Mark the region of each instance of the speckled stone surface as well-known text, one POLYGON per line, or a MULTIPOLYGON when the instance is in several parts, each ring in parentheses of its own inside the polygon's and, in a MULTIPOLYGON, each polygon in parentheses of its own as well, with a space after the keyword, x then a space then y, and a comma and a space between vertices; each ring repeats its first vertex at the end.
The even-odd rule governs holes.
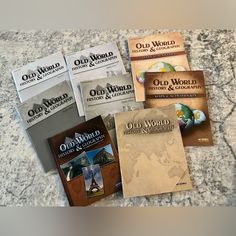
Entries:
MULTIPOLYGON (((81 30, 77 31, 0 31, 0 206, 69 206, 58 175, 48 175, 44 173, 33 149, 22 127, 15 108, 19 101, 11 75, 12 70, 36 59, 63 49, 67 53, 111 41, 117 41, 127 70, 130 71, 125 48, 125 41, 127 37, 164 32, 156 30, 81 30)), ((206 83, 209 100, 209 106, 214 143, 214 147, 186 148, 186 153, 195 190, 170 194, 165 194, 157 196, 123 199, 121 191, 95 204, 97 206, 236 206, 236 80, 235 76, 236 72, 235 52, 236 46, 236 30, 192 30, 181 31, 184 35, 186 48, 191 68, 205 71, 206 83)))

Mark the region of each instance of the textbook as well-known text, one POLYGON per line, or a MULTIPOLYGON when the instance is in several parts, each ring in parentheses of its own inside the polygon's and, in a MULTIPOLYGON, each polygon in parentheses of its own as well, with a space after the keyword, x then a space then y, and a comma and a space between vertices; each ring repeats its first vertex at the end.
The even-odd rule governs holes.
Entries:
POLYGON ((44 91, 65 80, 69 80, 69 73, 62 53, 60 52, 48 56, 37 60, 12 71, 12 75, 14 80, 20 101, 23 102, 32 97, 44 91))
POLYGON ((114 143, 116 145, 115 129, 114 118, 114 114, 118 112, 136 110, 143 109, 143 102, 136 102, 135 99, 134 90, 131 76, 128 74, 113 77, 86 81, 81 82, 81 90, 84 104, 84 108, 85 116, 86 120, 93 118, 99 115, 101 115, 105 124, 114 143))
POLYGON ((145 101, 144 86, 144 80, 145 82, 144 73, 147 72, 163 72, 184 71, 189 70, 189 66, 185 50, 184 45, 182 34, 177 32, 171 33, 165 33, 154 35, 145 36, 133 38, 128 39, 128 46, 131 65, 133 81, 135 90, 136 101, 145 101))
POLYGON ((145 73, 145 79, 146 107, 149 108, 158 107, 175 104, 177 116, 182 135, 184 146, 209 146, 213 145, 212 135, 207 102, 206 92, 205 88, 204 75, 202 71, 186 71, 184 72, 175 72, 161 73, 149 72, 145 73))
POLYGON ((56 167, 54 159, 47 140, 50 137, 56 134, 72 127, 84 121, 84 117, 79 117, 73 93, 72 89, 68 81, 63 81, 57 85, 41 93, 22 103, 18 107, 18 111, 22 120, 24 127, 35 150, 45 172, 51 171, 55 170, 56 167))
POLYGON ((80 88, 80 82, 84 80, 90 80, 94 79, 99 78, 109 77, 117 75, 125 74, 126 72, 120 53, 117 46, 115 42, 113 42, 93 47, 74 53, 67 54, 65 57, 67 62, 70 74, 71 81, 74 92, 75 97, 79 112, 80 116, 84 116, 84 111, 81 93, 80 88))
POLYGON ((135 111, 116 113, 115 118, 116 130, 119 154, 123 193, 124 197, 144 196, 192 189, 192 187, 180 131, 177 119, 174 105, 170 105, 170 106, 159 108, 146 109, 135 111))
POLYGON ((100 115, 90 120, 51 137, 48 140, 50 144, 61 180, 68 198, 68 200, 71 206, 86 206, 107 196, 119 190, 121 186, 118 155, 102 119, 100 115))

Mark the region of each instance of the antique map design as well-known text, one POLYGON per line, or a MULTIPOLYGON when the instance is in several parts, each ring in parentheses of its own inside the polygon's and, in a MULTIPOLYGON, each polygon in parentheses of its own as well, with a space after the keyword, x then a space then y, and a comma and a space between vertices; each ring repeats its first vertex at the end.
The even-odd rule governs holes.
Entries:
POLYGON ((124 197, 142 196, 191 189, 192 187, 184 151, 182 140, 175 113, 175 108, 173 105, 159 109, 148 109, 115 114, 116 127, 118 146, 120 157, 120 162, 124 197), (140 123, 146 120, 155 120, 159 121, 169 119, 172 127, 168 132, 152 133, 138 133, 126 134, 125 129, 126 123, 140 123))

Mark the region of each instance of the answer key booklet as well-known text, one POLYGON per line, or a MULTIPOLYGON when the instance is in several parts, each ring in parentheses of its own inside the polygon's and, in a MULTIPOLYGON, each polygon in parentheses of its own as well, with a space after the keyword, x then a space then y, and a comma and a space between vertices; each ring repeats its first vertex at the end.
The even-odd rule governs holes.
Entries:
POLYGON ((118 154, 112 142, 101 116, 99 116, 58 134, 48 139, 58 170, 59 174, 70 204, 72 206, 86 206, 107 196, 120 190, 121 184, 118 154))
POLYGON ((20 104, 17 109, 22 121, 25 130, 28 135, 40 161, 45 172, 51 171, 55 171, 56 167, 54 159, 48 143, 47 139, 52 136, 85 121, 83 117, 79 117, 72 89, 69 81, 63 81, 57 85, 43 92, 20 104))
POLYGON ((80 88, 80 82, 84 80, 92 80, 92 79, 108 77, 125 74, 126 72, 121 56, 116 43, 114 42, 104 44, 93 47, 77 52, 68 54, 65 56, 68 66, 70 74, 71 81, 75 96, 77 105, 78 107, 79 113, 82 117, 84 114, 84 110, 83 105, 80 88))
POLYGON ((115 118, 117 138, 121 172, 123 193, 124 197, 130 197, 152 195, 158 194, 192 189, 192 186, 180 131, 177 119, 174 104, 167 107, 146 109, 135 111, 123 112, 115 114, 115 118))
POLYGON ((118 112, 126 111, 130 111, 134 110, 143 109, 144 107, 142 102, 136 102, 135 99, 134 90, 132 80, 130 74, 126 74, 113 77, 86 81, 81 82, 81 89, 84 105, 85 118, 88 120, 97 116, 101 115, 105 124, 115 145, 116 143, 115 127, 114 118, 114 114, 118 112))
POLYGON ((63 54, 61 52, 57 52, 46 57, 41 58, 35 61, 12 71, 12 75, 14 80, 20 101, 23 102, 32 97, 46 90, 63 81, 68 80, 69 82, 69 73, 65 61, 63 54))

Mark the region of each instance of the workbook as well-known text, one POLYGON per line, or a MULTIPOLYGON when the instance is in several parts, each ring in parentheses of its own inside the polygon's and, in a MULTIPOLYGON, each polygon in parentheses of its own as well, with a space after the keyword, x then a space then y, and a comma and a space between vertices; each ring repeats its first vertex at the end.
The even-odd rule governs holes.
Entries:
POLYGON ((146 72, 163 72, 184 71, 189 70, 189 66, 184 46, 183 38, 181 33, 175 32, 170 33, 165 33, 153 35, 136 37, 137 38, 129 38, 128 41, 129 54, 130 58, 134 87, 135 91, 136 101, 145 101, 144 84, 145 79, 143 74, 146 72))
POLYGON ((68 81, 63 81, 57 85, 39 94, 24 102, 18 106, 18 111, 22 120, 24 127, 35 150, 45 172, 51 171, 55 170, 56 167, 54 159, 47 140, 50 137, 58 133, 68 129, 85 121, 83 117, 79 117, 73 93, 71 86, 68 81))
POLYGON ((132 80, 130 74, 126 74, 113 77, 86 81, 81 82, 81 90, 84 104, 84 108, 85 116, 86 120, 93 118, 99 115, 101 115, 105 124, 114 143, 116 145, 115 129, 114 118, 114 114, 118 112, 136 110, 143 109, 143 102, 136 102, 135 99, 134 90, 132 80))
POLYGON ((12 70, 12 75, 14 80, 20 101, 23 102, 32 97, 48 89, 61 82, 69 79, 69 73, 62 53, 60 52, 48 56, 37 60, 13 71, 12 70))
POLYGON ((146 109, 135 111, 116 113, 115 118, 116 130, 119 154, 123 193, 124 197, 129 197, 144 196, 192 189, 192 186, 180 131, 177 119, 174 105, 170 105, 170 106, 159 108, 146 109))
POLYGON ((118 75, 125 74, 126 72, 120 53, 117 46, 115 42, 113 42, 93 47, 74 53, 67 54, 65 57, 67 62, 70 74, 71 81, 79 112, 82 117, 85 114, 84 111, 82 98, 80 88, 80 82, 84 80, 90 80, 98 78, 110 77, 118 75))
POLYGON ((118 155, 102 119, 100 115, 84 123, 77 125, 72 128, 53 136, 48 139, 58 170, 59 174, 70 204, 72 206, 86 206, 107 196, 119 190, 121 186, 118 155))
POLYGON ((213 145, 212 135, 207 102, 206 92, 205 88, 204 75, 202 71, 186 71, 184 72, 170 72, 166 73, 150 72, 145 73, 145 86, 146 100, 145 107, 150 108, 166 106, 166 105, 175 104, 177 116, 183 139, 184 146, 208 146, 213 145))

